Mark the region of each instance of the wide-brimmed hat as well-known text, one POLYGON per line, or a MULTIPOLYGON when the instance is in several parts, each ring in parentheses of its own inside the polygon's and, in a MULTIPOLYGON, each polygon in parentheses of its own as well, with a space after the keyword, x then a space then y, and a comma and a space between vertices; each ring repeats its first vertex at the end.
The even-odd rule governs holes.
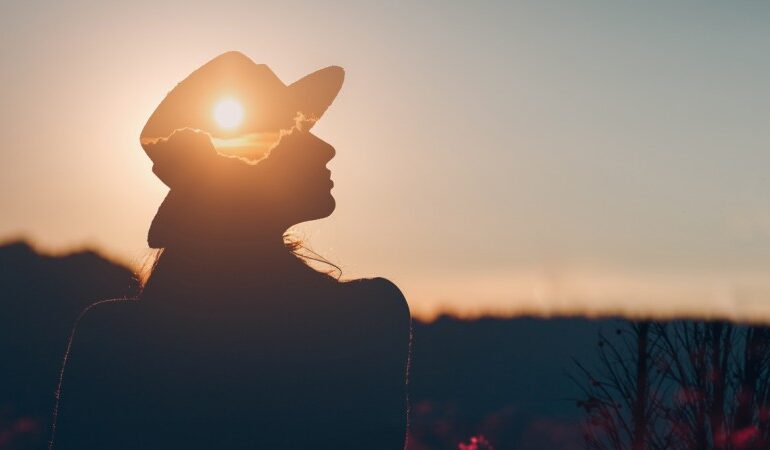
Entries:
POLYGON ((156 160, 153 143, 169 137, 177 130, 188 128, 198 129, 208 133, 218 151, 251 160, 256 160, 263 156, 276 141, 282 131, 287 131, 294 127, 298 118, 302 118, 307 130, 323 114, 338 94, 344 79, 344 71, 341 67, 331 66, 314 72, 287 86, 272 71, 267 65, 257 64, 240 52, 232 51, 218 56, 194 71, 169 92, 149 119, 140 136, 140 142, 150 158, 156 160), (233 126, 224 126, 216 121, 217 108, 222 105, 234 108, 240 122, 233 126))

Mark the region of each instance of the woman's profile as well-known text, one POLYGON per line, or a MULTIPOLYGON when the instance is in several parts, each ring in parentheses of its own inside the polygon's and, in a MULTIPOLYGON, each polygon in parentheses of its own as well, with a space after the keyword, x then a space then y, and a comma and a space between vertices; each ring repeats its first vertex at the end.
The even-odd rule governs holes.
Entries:
POLYGON ((178 85, 159 106, 143 131, 142 144, 154 163, 153 171, 170 189, 149 230, 149 245, 162 251, 138 301, 108 302, 92 307, 79 321, 64 374, 53 448, 60 449, 394 449, 404 448, 407 422, 406 381, 410 333, 410 312, 397 286, 381 278, 343 282, 309 267, 283 235, 292 225, 329 216, 336 207, 327 163, 336 155, 333 147, 308 131, 338 93, 344 73, 339 68, 323 69, 287 87, 265 66, 255 64, 240 53, 230 52, 215 58, 178 85))

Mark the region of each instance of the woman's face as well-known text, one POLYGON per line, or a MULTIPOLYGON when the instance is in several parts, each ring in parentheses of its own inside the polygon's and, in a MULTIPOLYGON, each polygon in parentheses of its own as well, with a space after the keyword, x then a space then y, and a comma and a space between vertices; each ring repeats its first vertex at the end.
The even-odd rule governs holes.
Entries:
POLYGON ((270 154, 255 164, 249 164, 241 160, 217 154, 208 134, 188 129, 173 134, 170 138, 148 147, 155 157, 153 171, 181 198, 185 199, 187 226, 205 229, 214 234, 280 234, 295 224, 326 217, 335 210, 335 201, 330 192, 333 186, 326 164, 336 155, 333 147, 312 134, 296 129, 289 134, 284 135, 270 154))
POLYGON ((260 173, 259 177, 265 183, 261 187, 269 203, 268 210, 273 214, 279 226, 287 228, 298 223, 327 217, 334 211, 336 203, 331 193, 333 186, 331 179, 331 171, 325 166, 335 155, 335 150, 331 145, 310 133, 296 129, 293 132, 282 137, 279 143, 266 158, 256 164, 260 173))

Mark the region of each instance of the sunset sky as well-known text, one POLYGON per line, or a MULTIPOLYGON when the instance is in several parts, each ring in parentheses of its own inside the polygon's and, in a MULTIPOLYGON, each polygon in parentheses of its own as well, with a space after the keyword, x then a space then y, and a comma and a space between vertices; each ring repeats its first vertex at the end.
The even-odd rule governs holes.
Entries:
POLYGON ((289 83, 329 64, 345 67, 346 81, 338 98, 312 131, 335 146, 338 156, 330 163, 338 209, 331 217, 295 229, 314 250, 343 267, 345 278, 384 275, 401 286, 414 312, 424 318, 445 310, 468 314, 491 312, 671 314, 675 313, 770 318, 770 2, 563 1, 436 2, 279 2, 221 1, 43 2, 0 2, 0 122, 4 141, 0 156, 0 239, 27 237, 51 252, 90 246, 137 267, 147 257, 146 231, 167 189, 151 172, 151 163, 139 145, 139 132, 165 94, 196 68, 224 51, 239 50, 289 83))

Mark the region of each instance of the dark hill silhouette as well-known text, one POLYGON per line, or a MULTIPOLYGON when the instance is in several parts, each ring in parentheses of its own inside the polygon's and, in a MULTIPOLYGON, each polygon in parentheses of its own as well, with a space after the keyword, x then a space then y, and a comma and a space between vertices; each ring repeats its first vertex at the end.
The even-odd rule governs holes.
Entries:
POLYGON ((40 448, 47 437, 47 429, 54 397, 60 363, 69 331, 79 311, 94 300, 125 295, 132 296, 138 294, 139 284, 131 271, 98 255, 92 251, 82 251, 60 256, 51 256, 38 253, 27 243, 19 241, 0 246, 0 306, 3 312, 0 316, 0 447, 17 449, 40 448))
POLYGON ((475 320, 460 320, 450 317, 443 317, 432 323, 416 325, 414 333, 412 371, 410 390, 412 402, 411 419, 412 448, 449 449, 475 435, 485 435, 495 449, 582 449, 580 426, 581 413, 573 400, 580 394, 567 375, 572 367, 572 357, 590 364, 595 358, 597 334, 600 328, 614 328, 617 321, 574 318, 559 318, 547 319, 526 317, 511 319, 486 318, 475 320))
MULTIPOLYGON (((578 319, 485 319, 469 321, 443 317, 431 324, 415 322, 410 388, 412 449, 433 449, 456 448, 458 443, 478 434, 485 434, 497 448, 562 449, 574 448, 581 442, 576 430, 581 412, 575 407, 576 389, 566 376, 573 356, 588 362, 594 357, 596 334, 600 326, 611 327, 613 322, 578 319)), ((41 255, 23 241, 0 246, 0 281, 3 287, 0 303, 4 313, 0 318, 0 424, 0 449, 37 449, 45 447, 58 372, 68 333, 75 318, 85 306, 98 299, 136 295, 139 286, 131 271, 88 250, 61 256, 41 255)))

